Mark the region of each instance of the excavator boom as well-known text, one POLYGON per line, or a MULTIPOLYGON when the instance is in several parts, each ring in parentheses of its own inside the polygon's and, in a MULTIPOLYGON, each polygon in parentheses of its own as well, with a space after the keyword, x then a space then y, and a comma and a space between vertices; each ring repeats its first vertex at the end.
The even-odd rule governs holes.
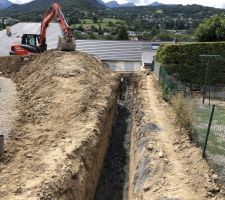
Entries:
POLYGON ((22 36, 22 40, 21 44, 14 44, 11 46, 11 50, 10 55, 21 55, 21 56, 35 53, 39 53, 43 52, 47 50, 46 37, 47 29, 49 25, 54 19, 56 17, 62 31, 63 37, 59 37, 58 45, 58 49, 64 51, 74 51, 75 49, 75 43, 72 35, 72 31, 68 24, 67 23, 59 5, 55 0, 53 0, 52 4, 50 8, 44 15, 42 20, 41 25, 40 35, 34 34, 25 34, 22 36))
POLYGON ((40 48, 43 49, 41 48, 45 49, 46 43, 46 33, 50 22, 56 17, 57 17, 57 20, 61 28, 63 34, 63 38, 59 38, 58 46, 59 50, 67 51, 71 51, 75 50, 75 44, 73 39, 72 32, 66 21, 62 12, 59 4, 55 1, 53 1, 51 8, 47 11, 43 17, 42 23, 41 23, 40 42, 40 48))

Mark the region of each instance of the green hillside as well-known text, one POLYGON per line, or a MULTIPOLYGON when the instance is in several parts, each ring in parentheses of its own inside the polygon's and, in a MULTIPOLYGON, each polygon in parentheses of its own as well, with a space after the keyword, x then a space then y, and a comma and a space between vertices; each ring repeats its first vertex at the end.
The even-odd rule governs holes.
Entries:
MULTIPOLYGON (((12 17, 18 19, 22 21, 40 21, 41 17, 46 10, 50 7, 52 0, 35 0, 31 2, 21 5, 14 4, 10 6, 6 9, 0 13, 0 16, 7 16, 12 17)), ((100 3, 96 0, 58 0, 61 6, 63 11, 66 15, 68 17, 79 17, 83 12, 85 16, 85 11, 94 11, 105 8, 105 6, 100 3)))

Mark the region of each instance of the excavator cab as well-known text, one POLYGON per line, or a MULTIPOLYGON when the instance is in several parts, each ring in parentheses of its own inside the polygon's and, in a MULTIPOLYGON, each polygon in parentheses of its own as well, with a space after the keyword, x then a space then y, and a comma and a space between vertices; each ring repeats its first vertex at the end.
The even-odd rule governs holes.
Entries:
POLYGON ((39 35, 35 34, 24 34, 22 37, 21 44, 14 44, 11 46, 11 50, 10 55, 19 55, 24 56, 22 55, 27 55, 39 52, 37 44, 38 44, 38 41, 39 35))
POLYGON ((32 53, 43 52, 47 50, 47 46, 46 41, 45 41, 43 46, 38 46, 38 45, 40 42, 40 35, 38 34, 24 34, 22 37, 22 39, 21 44, 27 46, 31 48, 32 53), (36 52, 33 52, 34 50, 36 52), (33 47, 33 51, 32 50, 33 47))
POLYGON ((47 50, 47 45, 45 41, 45 45, 41 46, 42 47, 38 46, 40 38, 40 35, 38 34, 25 34, 22 36, 21 43, 22 44, 14 44, 11 46, 11 50, 10 55, 27 55, 37 53, 43 52, 47 50))
POLYGON ((32 47, 37 48, 38 41, 38 37, 40 37, 36 34, 24 34, 22 37, 22 39, 21 44, 23 45, 27 45, 32 47))

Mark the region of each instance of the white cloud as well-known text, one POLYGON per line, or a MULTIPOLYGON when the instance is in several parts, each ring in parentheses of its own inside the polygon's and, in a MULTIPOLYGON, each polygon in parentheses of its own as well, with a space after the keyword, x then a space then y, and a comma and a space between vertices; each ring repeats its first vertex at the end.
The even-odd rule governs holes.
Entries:
MULTIPOLYGON (((208 6, 220 8, 225 8, 225 0, 215 0, 211 1, 195 0, 158 0, 160 3, 175 4, 185 4, 183 5, 192 4, 196 4, 208 6)), ((117 0, 120 4, 121 3, 133 2, 139 5, 143 5, 152 3, 153 2, 157 0, 117 0)), ((32 1, 30 0, 10 0, 11 2, 18 3, 24 3, 32 1)), ((106 2, 110 1, 112 0, 102 0, 106 2)))
POLYGON ((22 3, 26 3, 31 1, 33 0, 9 0, 13 3, 22 4, 22 3))

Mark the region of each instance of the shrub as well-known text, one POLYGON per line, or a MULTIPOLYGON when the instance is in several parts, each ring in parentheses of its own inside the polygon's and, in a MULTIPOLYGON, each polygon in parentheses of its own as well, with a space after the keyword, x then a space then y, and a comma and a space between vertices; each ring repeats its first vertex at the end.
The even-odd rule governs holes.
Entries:
POLYGON ((206 66, 206 61, 210 63, 212 81, 211 79, 211 84, 218 85, 225 84, 224 73, 225 75, 225 59, 212 59, 212 58, 208 60, 204 59, 204 60, 199 57, 203 54, 207 55, 211 54, 215 55, 220 55, 221 57, 225 57, 225 42, 213 42, 211 43, 198 43, 176 44, 171 44, 161 45, 159 49, 158 48, 157 61, 159 62, 164 66, 169 75, 177 74, 181 82, 194 84, 203 85, 204 81, 205 72, 206 66))
POLYGON ((164 101, 170 101, 172 93, 171 95, 171 93, 170 89, 166 84, 162 83, 160 83, 161 92, 162 98, 164 101))
POLYGON ((188 130, 190 133, 194 130, 195 120, 194 112, 196 105, 196 104, 193 99, 187 98, 185 97, 180 93, 177 94, 172 97, 172 98, 171 102, 176 114, 176 121, 177 123, 180 127, 180 129, 184 128, 188 130))

